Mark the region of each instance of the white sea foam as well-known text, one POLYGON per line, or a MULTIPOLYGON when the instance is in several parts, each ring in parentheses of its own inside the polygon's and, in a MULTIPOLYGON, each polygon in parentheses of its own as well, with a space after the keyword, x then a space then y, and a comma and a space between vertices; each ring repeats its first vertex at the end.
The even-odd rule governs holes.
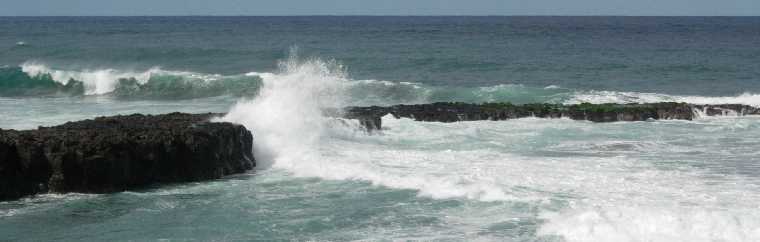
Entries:
MULTIPOLYGON (((637 159, 622 157, 549 158, 514 155, 505 150, 525 139, 540 136, 542 132, 556 129, 581 133, 593 132, 597 127, 593 124, 562 119, 552 120, 523 119, 503 122, 424 123, 387 116, 382 119, 387 129, 378 135, 335 135, 341 130, 330 130, 316 111, 326 100, 334 104, 334 97, 326 94, 341 94, 320 88, 342 86, 342 75, 334 76, 319 62, 302 62, 265 80, 262 95, 256 99, 238 104, 224 120, 240 122, 253 129, 257 136, 257 145, 266 147, 275 168, 285 169, 295 175, 349 181, 356 180, 393 188, 415 190, 421 196, 437 199, 469 199, 483 201, 518 201, 547 204, 558 194, 575 198, 569 201, 570 206, 559 211, 544 210, 540 216, 547 221, 539 230, 540 235, 559 235, 570 241, 661 241, 754 241, 760 238, 757 228, 760 216, 754 209, 760 208, 755 202, 760 197, 744 189, 749 185, 735 177, 731 182, 714 184, 701 178, 701 173, 659 169, 637 159)), ((556 147, 581 146, 577 149, 587 149, 586 144, 569 144, 556 147)), ((638 144, 631 142, 600 142, 612 144, 638 144)))
POLYGON ((544 235, 558 234, 568 241, 618 241, 622 242, 647 241, 657 242, 686 241, 692 242, 727 241, 758 241, 760 237, 760 214, 757 209, 740 209, 736 210, 716 209, 705 209, 697 207, 680 207, 674 206, 668 207, 646 206, 597 206, 571 209, 562 213, 543 213, 543 218, 548 220, 547 224, 543 225, 539 233, 544 235))
POLYGON ((684 102, 696 104, 743 104, 753 106, 760 107, 760 94, 745 93, 735 96, 716 97, 696 96, 675 96, 680 102, 684 102))
POLYGON ((246 76, 257 76, 262 78, 263 79, 271 79, 275 77, 275 75, 274 73, 266 72, 249 72, 244 75, 246 76))
MULTIPOLYGON (((540 235, 559 235, 570 241, 652 241, 755 241, 760 238, 757 230, 760 220, 755 201, 760 197, 752 191, 753 185, 734 177, 726 182, 705 180, 700 172, 687 172, 676 170, 662 170, 635 158, 617 157, 535 157, 510 154, 509 149, 523 140, 543 136, 542 132, 558 129, 562 132, 584 133, 593 132, 598 128, 591 123, 560 120, 523 119, 503 122, 423 123, 384 116, 383 123, 389 129, 378 135, 336 139, 323 136, 315 151, 300 154, 308 157, 290 157, 276 160, 275 167, 285 169, 298 176, 320 177, 324 179, 365 181, 376 185, 417 191, 420 196, 438 199, 469 199, 483 201, 517 201, 541 204, 550 204, 557 194, 570 198, 570 206, 559 211, 544 210, 540 216, 547 221, 539 229, 540 235)), ((585 144, 578 144, 577 149, 588 149, 585 144)), ((279 154, 293 154, 287 149, 279 154)), ((606 142, 615 144, 624 142, 606 142)))
MULTIPOLYGON (((418 190, 420 195, 435 198, 462 198, 486 201, 525 201, 548 205, 560 193, 570 205, 557 212, 550 209, 543 210, 540 217, 546 221, 539 229, 539 235, 559 235, 570 241, 758 241, 760 235, 760 206, 756 202, 759 198, 757 180, 724 175, 714 178, 697 170, 661 169, 639 158, 624 156, 604 157, 604 153, 617 154, 618 150, 607 150, 607 144, 625 144, 635 150, 646 149, 660 153, 675 152, 693 152, 662 142, 656 142, 657 149, 649 149, 649 141, 604 141, 605 128, 591 123, 562 120, 525 119, 502 122, 475 122, 444 124, 414 122, 410 120, 386 118, 383 123, 388 129, 383 136, 372 137, 392 144, 421 143, 426 147, 449 147, 444 150, 430 150, 420 147, 402 148, 396 145, 363 148, 344 156, 367 161, 374 169, 362 169, 358 175, 378 185, 418 190), (587 156, 558 157, 524 156, 511 154, 510 149, 526 140, 553 134, 554 130, 560 133, 570 133, 587 142, 578 143, 571 139, 547 148, 564 147, 566 151, 596 149, 598 153, 589 152, 587 156), (595 139, 602 147, 588 147, 595 139)), ((660 126, 654 123, 643 123, 638 125, 660 126)))
MULTIPOLYGON (((613 138, 624 135, 609 132, 630 126, 596 124, 562 119, 522 119, 499 122, 426 123, 386 116, 382 121, 386 129, 373 135, 356 132, 352 125, 333 125, 336 121, 322 116, 321 108, 352 105, 349 97, 351 88, 357 85, 376 85, 392 87, 405 84, 376 81, 351 81, 337 64, 317 59, 300 60, 293 57, 281 63, 277 73, 249 73, 263 78, 263 85, 258 97, 237 103, 222 120, 241 123, 255 133, 255 153, 263 166, 284 170, 296 176, 348 181, 359 181, 392 188, 416 191, 420 196, 436 199, 462 199, 483 201, 525 202, 538 205, 540 217, 544 222, 538 230, 539 235, 560 236, 570 241, 760 241, 760 214, 758 181, 740 176, 723 175, 713 180, 706 171, 680 168, 662 169, 640 155, 646 150, 660 154, 705 152, 659 140, 661 131, 655 132, 647 140, 622 140, 613 138), (545 149, 534 152, 557 152, 574 155, 544 156, 519 153, 535 149, 545 149), (553 204, 560 199, 565 205, 558 208, 553 204)), ((612 102, 648 102, 690 100, 698 103, 698 98, 650 94, 610 92, 590 92, 575 97, 575 101, 612 102)), ((658 122, 634 124, 648 127, 631 129, 625 133, 656 129, 679 130, 667 126, 690 125, 710 125, 710 119, 698 123, 658 122)), ((708 99, 703 102, 731 102, 740 99, 708 99)), ((480 91, 498 91, 506 86, 497 86, 480 91)), ((727 130, 704 131, 718 134, 727 130)))
POLYGON ((576 104, 584 102, 593 103, 644 103, 667 102, 683 102, 695 104, 742 104, 760 107, 760 94, 745 93, 734 96, 718 96, 714 97, 706 96, 691 96, 673 95, 654 93, 626 92, 610 91, 578 91, 568 99, 562 102, 566 104, 576 104))

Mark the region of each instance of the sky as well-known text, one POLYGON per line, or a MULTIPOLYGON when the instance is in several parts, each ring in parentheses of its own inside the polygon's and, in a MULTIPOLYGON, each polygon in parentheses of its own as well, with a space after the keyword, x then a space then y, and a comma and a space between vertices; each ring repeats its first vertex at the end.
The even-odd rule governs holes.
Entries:
POLYGON ((760 16, 760 0, 0 0, 0 16, 41 16, 96 15, 100 16, 121 15, 297 15, 641 15, 678 16, 685 15, 710 16, 717 15, 726 16, 741 15, 760 16))

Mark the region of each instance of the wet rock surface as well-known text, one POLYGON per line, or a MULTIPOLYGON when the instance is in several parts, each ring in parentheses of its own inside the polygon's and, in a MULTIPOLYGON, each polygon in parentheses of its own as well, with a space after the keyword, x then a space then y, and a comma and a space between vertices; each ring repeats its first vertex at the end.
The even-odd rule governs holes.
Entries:
POLYGON ((161 115, 133 115, 106 117, 67 123, 62 125, 22 131, 0 130, 0 200, 16 199, 25 196, 44 192, 64 193, 68 192, 95 193, 117 192, 158 183, 188 182, 220 178, 225 175, 246 172, 256 165, 251 151, 253 138, 251 133, 241 125, 208 121, 219 114, 194 114, 172 113, 161 115))
POLYGON ((569 118, 575 120, 586 120, 594 122, 634 121, 659 120, 692 120, 698 115, 760 115, 760 108, 739 104, 699 105, 671 102, 640 104, 594 104, 586 103, 570 105, 554 104, 532 104, 516 105, 508 103, 487 103, 479 104, 438 102, 440 103, 409 105, 398 105, 383 107, 376 106, 366 107, 350 107, 345 109, 343 117, 351 119, 358 119, 363 126, 369 130, 380 129, 382 124, 380 117, 390 114, 397 118, 410 118, 417 121, 448 122, 485 120, 503 120, 528 117, 551 118, 569 118))

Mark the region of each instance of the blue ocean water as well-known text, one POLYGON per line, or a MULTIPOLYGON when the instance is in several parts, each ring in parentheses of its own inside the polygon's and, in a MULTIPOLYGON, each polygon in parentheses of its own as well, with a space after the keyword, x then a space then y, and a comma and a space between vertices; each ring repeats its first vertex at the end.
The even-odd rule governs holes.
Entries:
POLYGON ((760 152, 760 117, 706 117, 691 121, 664 121, 599 124, 561 119, 522 119, 499 122, 422 123, 385 117, 383 132, 371 136, 321 115, 322 108, 443 101, 537 103, 637 103, 671 101, 698 103, 737 103, 760 106, 760 17, 316 17, 0 17, 0 129, 26 129, 104 115, 173 112, 229 112, 222 120, 241 123, 254 132, 254 152, 261 165, 255 172, 210 182, 160 186, 114 194, 48 194, 0 204, 0 238, 11 240, 435 240, 534 241, 760 241, 760 152))

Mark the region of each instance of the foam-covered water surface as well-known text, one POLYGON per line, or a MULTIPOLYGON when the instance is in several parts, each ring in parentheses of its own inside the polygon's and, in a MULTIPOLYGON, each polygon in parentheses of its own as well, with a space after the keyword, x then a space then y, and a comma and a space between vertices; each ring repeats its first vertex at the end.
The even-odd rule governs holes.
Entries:
MULTIPOLYGON (((272 167, 252 174, 212 182, 170 186, 110 195, 83 196, 75 194, 59 196, 64 200, 41 197, 0 204, 4 217, 0 220, 4 233, 18 239, 114 239, 124 236, 140 239, 170 238, 175 239, 315 239, 336 240, 359 239, 479 239, 483 240, 552 241, 560 236, 569 241, 636 241, 642 238, 652 241, 753 241, 759 238, 760 167, 749 162, 758 154, 708 141, 731 138, 734 142, 759 142, 755 136, 741 133, 758 131, 757 125, 749 130, 714 130, 723 120, 701 120, 696 123, 670 121, 604 125, 568 120, 521 119, 501 122, 424 123, 385 117, 386 131, 371 136, 339 125, 328 129, 309 147, 281 143, 275 152, 272 167), (32 220, 49 228, 46 233, 25 234, 32 220), (700 146, 685 145, 686 139, 698 139, 700 146), (704 131, 702 135, 691 135, 692 130, 704 131), (71 231, 70 224, 77 224, 77 229, 71 231)), ((756 118, 732 118, 741 121, 759 122, 756 118)))

